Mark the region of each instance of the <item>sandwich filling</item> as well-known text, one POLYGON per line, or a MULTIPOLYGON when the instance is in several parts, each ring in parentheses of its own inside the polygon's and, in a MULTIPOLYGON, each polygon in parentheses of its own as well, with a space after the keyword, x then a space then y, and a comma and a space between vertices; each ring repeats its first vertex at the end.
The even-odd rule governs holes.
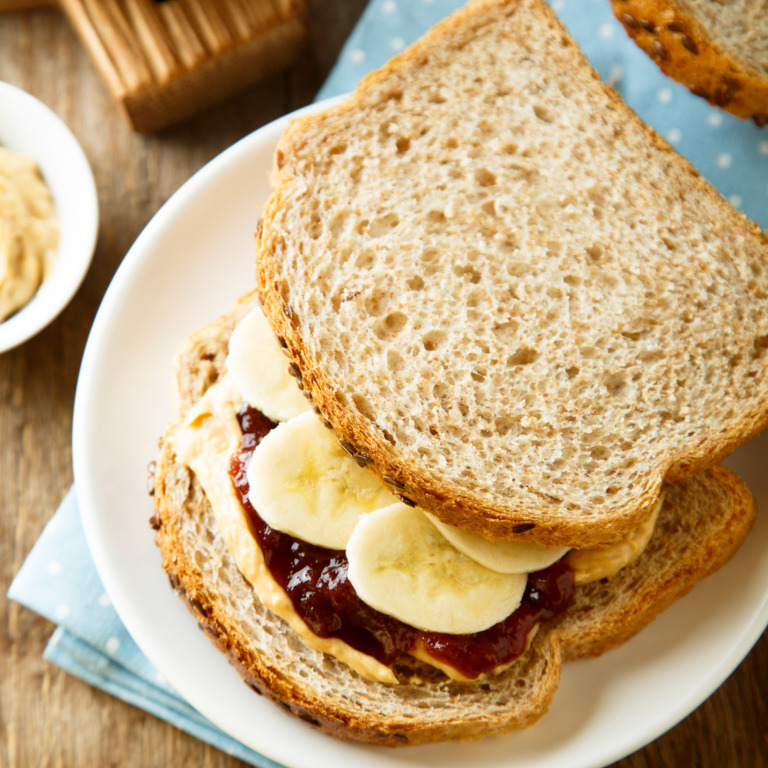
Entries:
POLYGON ((360 598, 349 577, 350 563, 345 550, 320 547, 271 528, 250 503, 247 466, 266 428, 274 428, 260 412, 247 407, 240 411, 239 418, 243 428, 243 439, 240 450, 232 456, 229 469, 233 484, 248 518, 249 526, 265 556, 265 562, 273 578, 289 596, 296 610, 315 634, 322 637, 337 637, 356 650, 371 656, 387 666, 394 664, 398 658, 418 648, 423 659, 435 660, 466 679, 472 679, 514 661, 522 655, 536 626, 565 609, 573 593, 574 582, 573 571, 561 561, 529 576, 519 606, 504 619, 484 631, 460 634, 420 630, 374 608, 360 598))
POLYGON ((287 622, 312 647, 336 657, 368 679, 397 683, 392 666, 407 653, 440 669, 455 680, 471 680, 506 667, 524 653, 539 625, 567 608, 576 583, 609 577, 641 553, 651 535, 659 507, 638 530, 616 545, 589 551, 548 550, 535 544, 479 541, 399 502, 369 473, 337 447, 338 457, 328 462, 335 446, 322 448, 323 440, 336 440, 320 425, 325 437, 311 433, 317 420, 285 369, 285 360, 258 309, 242 320, 232 337, 227 365, 229 373, 207 391, 175 434, 174 447, 178 459, 195 471, 213 508, 225 544, 262 603, 287 622), (272 407, 262 408, 264 382, 279 382, 278 396, 266 395, 272 407), (310 434, 306 456, 301 438, 308 427, 310 434))

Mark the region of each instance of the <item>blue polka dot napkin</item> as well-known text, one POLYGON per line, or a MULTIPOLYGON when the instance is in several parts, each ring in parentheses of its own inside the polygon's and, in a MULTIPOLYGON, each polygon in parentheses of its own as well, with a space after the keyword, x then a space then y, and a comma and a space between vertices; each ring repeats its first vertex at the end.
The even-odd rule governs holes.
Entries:
MULTIPOLYGON (((8 596, 58 624, 45 652, 46 658, 83 680, 163 719, 226 752, 260 768, 276 768, 277 764, 236 742, 209 723, 177 695, 148 662, 121 623, 102 586, 90 556, 81 523, 74 490, 61 504, 11 585, 8 596)), ((553 6, 603 78, 615 86, 633 108, 687 158, 735 206, 768 229, 768 131, 717 110, 669 79, 631 42, 612 15, 608 0, 551 0, 553 6)), ((460 0, 371 0, 317 98, 324 98, 350 91, 365 73, 380 65, 426 31, 432 24, 463 4, 460 0)))
POLYGON ((280 768, 278 764, 244 746, 219 730, 180 697, 149 662, 134 642, 117 615, 101 582, 90 555, 73 488, 68 494, 44 530, 10 587, 8 597, 25 605, 58 625, 45 650, 44 657, 70 673, 103 690, 166 721, 223 751, 259 768, 280 768))

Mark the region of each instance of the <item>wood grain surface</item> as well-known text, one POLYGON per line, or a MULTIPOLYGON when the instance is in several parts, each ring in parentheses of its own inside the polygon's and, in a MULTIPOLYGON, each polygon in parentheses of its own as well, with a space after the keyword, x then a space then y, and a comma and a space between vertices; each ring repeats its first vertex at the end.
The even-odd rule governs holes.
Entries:
MULTIPOLYGON (((210 768, 232 768, 243 764, 199 742, 176 729, 65 674, 42 659, 42 652, 53 628, 48 622, 4 598, 8 585, 72 482, 70 438, 76 378, 88 331, 108 283, 134 239, 166 199, 195 171, 239 138, 280 115, 312 100, 364 5, 366 0, 310 1, 311 52, 297 68, 268 80, 233 100, 159 136, 143 136, 130 132, 111 102, 106 89, 62 13, 52 8, 0 13, 0 78, 32 93, 56 111, 77 135, 92 165, 98 187, 101 216, 99 243, 89 274, 72 303, 49 328, 19 348, 0 356, 0 760, 1 768, 138 766, 149 768, 186 765, 210 768)), ((768 764, 768 636, 764 636, 731 678, 693 714, 655 742, 616 764, 621 768, 696 766, 704 768, 759 768, 768 764)))

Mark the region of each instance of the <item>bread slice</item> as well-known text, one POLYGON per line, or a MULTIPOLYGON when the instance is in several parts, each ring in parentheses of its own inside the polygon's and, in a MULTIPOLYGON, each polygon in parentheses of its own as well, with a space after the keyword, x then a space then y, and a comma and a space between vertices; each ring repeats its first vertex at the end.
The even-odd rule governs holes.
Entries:
POLYGON ((768 236, 734 209, 603 83, 543 1, 535 0, 475 0, 366 80, 346 103, 322 114, 297 120, 278 144, 273 189, 259 226, 257 267, 266 313, 291 356, 307 394, 336 432, 394 491, 452 524, 490 537, 515 536, 551 545, 593 546, 620 538, 637 525, 656 500, 662 480, 681 481, 714 464, 764 426, 768 417, 768 236))
POLYGON ((614 12, 634 41, 655 61, 662 71, 712 103, 742 118, 752 118, 758 126, 768 126, 768 8, 763 0, 611 0, 614 12))
MULTIPOLYGON (((395 669, 402 684, 388 685, 365 680, 339 661, 310 648, 282 621, 261 606, 221 540, 210 505, 195 475, 176 461, 172 447, 173 425, 162 442, 155 476, 156 538, 169 579, 210 637, 256 692, 265 694, 293 714, 340 738, 385 745, 414 744, 449 739, 474 739, 528 726, 545 713, 557 686, 563 660, 599 654, 633 636, 678 597, 688 592, 700 578, 720 567, 736 549, 754 521, 754 501, 745 487, 728 469, 717 466, 686 483, 668 488, 657 528, 643 556, 612 579, 578 587, 572 606, 556 622, 541 627, 530 650, 504 673, 469 683, 452 682, 433 668, 409 658, 395 669)), ((180 350, 176 365, 179 418, 221 373, 229 334, 254 297, 248 297, 230 314, 191 337, 180 350)))

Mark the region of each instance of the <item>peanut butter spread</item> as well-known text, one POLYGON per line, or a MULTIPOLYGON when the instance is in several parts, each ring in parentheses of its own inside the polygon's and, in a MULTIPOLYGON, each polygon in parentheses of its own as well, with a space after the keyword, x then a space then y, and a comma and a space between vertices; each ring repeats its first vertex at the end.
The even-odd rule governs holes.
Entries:
POLYGON ((28 156, 15 153, 0 146, 0 323, 30 301, 53 268, 59 240, 59 224, 52 196, 34 160, 28 156))

